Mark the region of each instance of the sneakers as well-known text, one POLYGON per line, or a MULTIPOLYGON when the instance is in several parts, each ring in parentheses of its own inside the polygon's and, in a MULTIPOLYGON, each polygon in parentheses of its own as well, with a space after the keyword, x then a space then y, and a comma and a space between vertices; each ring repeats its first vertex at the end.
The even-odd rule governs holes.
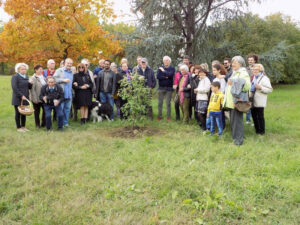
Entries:
POLYGON ((246 121, 246 124, 249 125, 251 124, 251 121, 246 121))
POLYGON ((163 119, 160 117, 158 117, 157 120, 160 121, 163 119))
POLYGON ((171 119, 172 118, 167 118, 167 122, 168 120, 170 123, 171 119))
POLYGON ((18 132, 22 133, 26 132, 24 129, 20 128, 18 128, 17 131, 18 132))

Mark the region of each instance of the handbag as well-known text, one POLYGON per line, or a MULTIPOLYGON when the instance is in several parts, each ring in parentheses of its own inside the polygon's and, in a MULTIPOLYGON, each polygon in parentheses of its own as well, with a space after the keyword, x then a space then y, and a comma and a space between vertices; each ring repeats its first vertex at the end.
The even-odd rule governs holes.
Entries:
POLYGON ((252 106, 252 102, 248 101, 247 102, 243 102, 239 101, 240 102, 235 103, 235 105, 234 105, 236 110, 240 112, 246 113, 250 110, 252 106))

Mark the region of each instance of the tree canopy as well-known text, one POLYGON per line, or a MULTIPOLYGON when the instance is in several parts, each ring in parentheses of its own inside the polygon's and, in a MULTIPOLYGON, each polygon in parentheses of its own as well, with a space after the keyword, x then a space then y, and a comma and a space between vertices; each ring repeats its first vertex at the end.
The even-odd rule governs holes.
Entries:
POLYGON ((110 57, 118 53, 122 50, 117 40, 107 32, 103 30, 99 23, 99 19, 105 21, 114 17, 113 11, 109 6, 106 0, 97 1, 95 0, 57 0, 53 1, 41 0, 35 0, 27 1, 25 5, 23 0, 6 0, 4 4, 4 10, 13 17, 4 25, 4 29, 0 36, 0 52, 2 52, 2 60, 18 62, 16 61, 22 61, 30 63, 35 62, 43 62, 49 58, 53 58, 59 60, 69 57, 76 59, 81 56, 95 60, 100 57, 110 57))

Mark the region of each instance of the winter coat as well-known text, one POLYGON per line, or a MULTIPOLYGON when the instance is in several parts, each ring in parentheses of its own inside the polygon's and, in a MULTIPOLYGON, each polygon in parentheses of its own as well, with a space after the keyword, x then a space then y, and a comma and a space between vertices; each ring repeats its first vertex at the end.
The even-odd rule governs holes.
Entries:
POLYGON ((253 94, 251 91, 250 95, 252 98, 254 94, 253 103, 253 107, 261 107, 265 108, 267 104, 267 95, 273 91, 270 80, 267 76, 263 75, 264 76, 260 79, 259 77, 257 84, 258 84, 263 88, 260 90, 256 89, 256 90, 253 94))
POLYGON ((144 72, 140 66, 137 71, 138 75, 143 76, 145 80, 145 86, 149 88, 155 88, 156 84, 156 80, 154 74, 154 72, 148 65, 145 70, 144 72))
POLYGON ((163 66, 161 67, 165 70, 163 71, 162 72, 159 68, 157 71, 157 77, 159 84, 159 90, 163 90, 172 91, 173 89, 173 82, 175 74, 175 68, 171 66, 167 67, 163 66))
MULTIPOLYGON (((39 77, 38 78, 35 74, 28 80, 32 83, 32 87, 30 91, 30 99, 33 103, 37 104, 43 102, 40 99, 40 95, 41 89, 43 85, 40 80, 39 77)), ((45 81, 46 84, 46 80, 44 76, 43 77, 43 78, 45 81)))
POLYGON ((200 79, 197 89, 197 93, 196 100, 198 101, 202 100, 203 101, 208 101, 209 94, 210 90, 211 83, 208 77, 206 75, 204 78, 200 79))
MULTIPOLYGON (((27 75, 26 76, 24 79, 21 75, 18 74, 18 73, 13 76, 12 76, 11 80, 12 94, 12 105, 17 106, 21 105, 21 100, 22 96, 25 96, 28 100, 29 96, 29 89, 33 86, 29 83, 29 79, 27 75)), ((24 105, 28 104, 28 103, 24 101, 23 103, 24 105)))

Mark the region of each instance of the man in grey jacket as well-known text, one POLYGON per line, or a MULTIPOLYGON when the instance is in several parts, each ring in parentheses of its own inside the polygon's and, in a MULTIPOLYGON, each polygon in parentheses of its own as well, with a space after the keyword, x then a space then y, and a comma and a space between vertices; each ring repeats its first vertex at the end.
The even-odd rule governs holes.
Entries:
POLYGON ((104 66, 103 70, 99 72, 96 85, 96 98, 102 103, 109 103, 113 109, 112 119, 113 119, 114 115, 114 99, 113 97, 115 93, 116 87, 116 75, 110 68, 111 63, 109 60, 105 60, 104 66))
POLYGON ((60 85, 62 88, 64 92, 64 100, 65 101, 61 102, 61 106, 63 114, 63 123, 64 127, 69 127, 69 117, 72 104, 72 93, 73 73, 71 69, 71 68, 73 64, 73 60, 69 58, 67 58, 64 62, 64 67, 57 69, 54 75, 53 76, 55 79, 56 83, 60 85))

